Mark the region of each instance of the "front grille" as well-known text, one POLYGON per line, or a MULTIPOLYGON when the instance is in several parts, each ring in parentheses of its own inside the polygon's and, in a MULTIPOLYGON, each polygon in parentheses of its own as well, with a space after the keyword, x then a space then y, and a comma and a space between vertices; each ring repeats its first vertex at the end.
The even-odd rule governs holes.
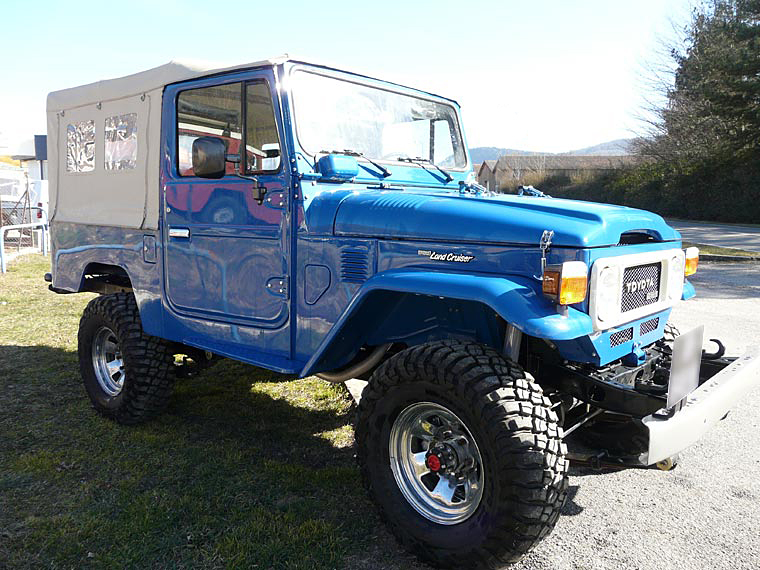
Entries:
POLYGON ((633 329, 632 327, 610 334, 610 345, 612 349, 620 345, 633 339, 633 329))
POLYGON ((625 268, 622 289, 621 313, 624 313, 638 308, 656 303, 659 299, 659 294, 661 270, 662 265, 661 262, 654 263, 625 268))
POLYGON ((655 317, 655 318, 645 321, 640 324, 640 336, 647 334, 657 329, 659 325, 659 317, 655 317))

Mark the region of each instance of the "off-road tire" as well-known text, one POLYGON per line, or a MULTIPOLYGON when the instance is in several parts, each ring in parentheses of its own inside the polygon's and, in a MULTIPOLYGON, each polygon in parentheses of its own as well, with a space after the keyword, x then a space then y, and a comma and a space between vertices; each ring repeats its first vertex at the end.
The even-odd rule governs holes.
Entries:
POLYGON ((173 358, 169 343, 159 338, 148 335, 143 331, 137 305, 133 293, 116 293, 97 297, 88 304, 80 320, 78 339, 78 351, 80 370, 85 389, 96 411, 102 415, 123 424, 136 424, 146 421, 164 410, 171 396, 173 373, 173 358), (103 390, 97 379, 93 364, 92 349, 94 335, 103 325, 113 331, 119 343, 124 364, 125 377, 123 387, 117 395, 111 396, 103 390))
POLYGON ((566 495, 568 462, 557 417, 539 386, 527 377, 523 370, 493 349, 474 343, 455 341, 439 341, 411 348, 392 356, 374 372, 359 404, 356 431, 359 464, 364 484, 391 530, 401 543, 424 560, 440 567, 473 568, 500 568, 518 560, 551 532, 557 521, 566 495), (402 495, 390 466, 389 433, 394 420, 405 407, 420 401, 433 402, 444 406, 461 418, 473 435, 482 454, 484 477, 483 494, 476 511, 464 521, 453 525, 438 524, 420 515, 402 495))

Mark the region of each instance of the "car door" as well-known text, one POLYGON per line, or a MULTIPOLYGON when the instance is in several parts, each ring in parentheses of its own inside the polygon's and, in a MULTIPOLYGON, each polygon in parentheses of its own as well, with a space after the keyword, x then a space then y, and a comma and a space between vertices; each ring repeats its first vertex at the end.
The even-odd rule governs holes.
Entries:
POLYGON ((164 170, 164 249, 166 294, 171 308, 181 314, 265 328, 287 327, 289 313, 287 241, 288 237, 288 173, 278 149, 283 149, 278 101, 275 95, 273 73, 268 70, 252 72, 225 79, 207 79, 168 89, 164 97, 172 97, 176 110, 174 122, 174 154, 164 170), (194 175, 192 167, 192 142, 200 136, 215 136, 226 142, 228 157, 244 156, 243 164, 228 162, 226 173, 221 179, 203 179, 194 175), (254 197, 254 182, 238 177, 238 173, 257 179, 267 192, 260 203, 254 197))

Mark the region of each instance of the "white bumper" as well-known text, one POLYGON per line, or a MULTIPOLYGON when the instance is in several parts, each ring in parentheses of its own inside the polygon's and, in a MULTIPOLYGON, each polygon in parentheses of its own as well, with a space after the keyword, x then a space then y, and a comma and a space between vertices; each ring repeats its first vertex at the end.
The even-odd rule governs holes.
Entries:
POLYGON ((671 457, 696 442, 713 426, 724 417, 739 400, 760 383, 760 347, 751 347, 740 357, 691 393, 682 408, 670 417, 666 418, 650 415, 641 420, 649 434, 648 453, 640 458, 642 464, 651 465, 671 457))

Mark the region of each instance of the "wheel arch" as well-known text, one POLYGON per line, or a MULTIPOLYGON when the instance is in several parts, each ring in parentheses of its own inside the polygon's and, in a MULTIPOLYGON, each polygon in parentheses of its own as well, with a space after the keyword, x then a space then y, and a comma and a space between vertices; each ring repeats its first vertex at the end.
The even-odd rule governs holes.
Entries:
POLYGON ((345 365, 364 345, 374 346, 391 342, 400 342, 411 345, 447 338, 466 338, 500 349, 506 323, 510 323, 526 334, 550 340, 568 340, 592 333, 592 325, 588 315, 570 307, 565 315, 558 313, 555 305, 543 297, 536 283, 524 277, 430 272, 424 271, 396 270, 378 274, 363 284, 301 372, 302 376, 335 369, 345 365))
POLYGON ((78 292, 95 292, 103 294, 122 292, 129 292, 133 291, 133 284, 127 267, 117 264, 112 263, 90 262, 83 269, 80 281, 78 292))

